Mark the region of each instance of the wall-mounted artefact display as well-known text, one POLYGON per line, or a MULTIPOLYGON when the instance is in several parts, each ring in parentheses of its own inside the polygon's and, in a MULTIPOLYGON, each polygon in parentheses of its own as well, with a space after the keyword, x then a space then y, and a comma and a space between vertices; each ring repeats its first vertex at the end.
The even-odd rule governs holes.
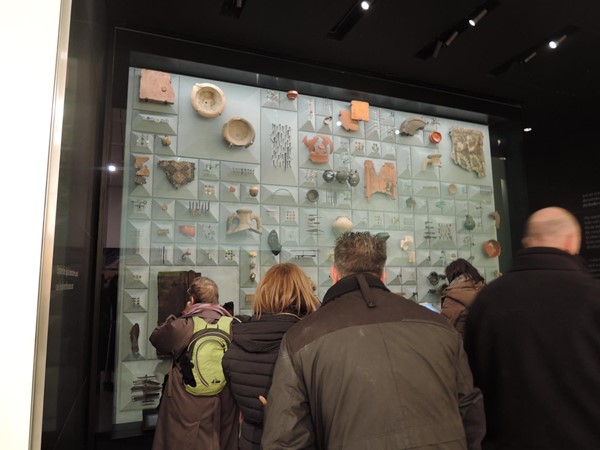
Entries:
POLYGON ((430 302, 438 307, 444 267, 456 258, 469 259, 489 282, 497 276, 500 247, 496 233, 501 221, 494 204, 488 131, 484 125, 393 110, 355 99, 330 99, 313 96, 309 92, 281 91, 175 74, 152 74, 159 84, 173 88, 173 100, 147 94, 145 69, 130 68, 124 155, 121 236, 117 339, 116 423, 140 421, 143 408, 157 406, 155 382, 161 382, 171 363, 152 348, 147 338, 167 312, 179 310, 187 301, 183 281, 199 273, 214 279, 220 287, 220 302, 234 301, 235 312, 250 313, 255 288, 265 272, 277 262, 290 262, 302 267, 315 283, 321 299, 332 283, 329 273, 336 238, 346 230, 369 231, 387 242, 386 285, 416 302, 430 302))

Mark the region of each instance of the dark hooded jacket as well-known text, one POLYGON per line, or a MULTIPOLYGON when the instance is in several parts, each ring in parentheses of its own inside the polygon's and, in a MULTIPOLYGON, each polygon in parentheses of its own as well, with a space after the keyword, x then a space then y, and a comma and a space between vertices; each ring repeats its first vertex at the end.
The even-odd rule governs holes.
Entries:
POLYGON ((444 317, 393 293, 375 276, 366 273, 344 277, 329 289, 324 298, 322 307, 290 329, 283 338, 268 400, 262 445, 264 450, 279 449, 342 449, 353 450, 420 449, 457 450, 478 448, 484 433, 483 401, 480 391, 473 387, 471 374, 460 336, 444 317))
POLYGON ((260 395, 267 399, 272 378, 273 370, 283 336, 287 330, 299 320, 297 316, 290 314, 262 314, 259 320, 255 317, 246 322, 233 325, 233 342, 224 356, 223 363, 224 372, 234 398, 240 409, 244 419, 241 426, 240 450, 260 449, 263 425, 264 407, 259 399, 260 395))

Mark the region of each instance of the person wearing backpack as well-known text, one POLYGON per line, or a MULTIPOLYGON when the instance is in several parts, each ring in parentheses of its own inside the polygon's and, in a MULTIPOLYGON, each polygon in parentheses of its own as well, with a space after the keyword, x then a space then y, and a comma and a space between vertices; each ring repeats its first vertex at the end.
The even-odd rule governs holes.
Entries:
POLYGON ((193 280, 188 291, 189 299, 180 317, 170 316, 154 330, 150 337, 150 341, 159 353, 172 354, 172 361, 159 409, 159 413, 152 450, 238 450, 239 413, 225 380, 221 365, 221 360, 230 343, 232 316, 218 304, 219 297, 217 284, 208 277, 198 277, 193 280))
POLYGON ((281 263, 273 266, 266 272, 257 287, 252 307, 253 315, 247 322, 233 324, 234 336, 232 344, 223 359, 223 368, 233 395, 243 415, 240 437, 240 450, 259 450, 262 434, 264 411, 264 405, 267 401, 274 366, 279 350, 280 343, 285 333, 296 323, 319 308, 320 302, 314 294, 313 284, 308 276, 296 265, 289 263, 281 263))

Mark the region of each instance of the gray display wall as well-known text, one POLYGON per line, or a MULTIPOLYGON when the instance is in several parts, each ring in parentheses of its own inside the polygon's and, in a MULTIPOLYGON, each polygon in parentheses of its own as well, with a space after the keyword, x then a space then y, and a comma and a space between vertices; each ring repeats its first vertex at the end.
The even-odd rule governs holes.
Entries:
POLYGON ((414 301, 439 307, 439 293, 444 267, 457 257, 471 260, 488 282, 499 275, 497 231, 500 218, 495 212, 488 127, 439 117, 425 117, 345 99, 330 99, 253 87, 165 73, 175 98, 171 103, 140 99, 141 68, 130 68, 127 110, 121 244, 117 329, 115 423, 140 421, 143 409, 157 406, 160 383, 171 362, 158 357, 148 338, 158 321, 158 272, 194 270, 214 279, 220 287, 221 302, 234 301, 236 312, 250 313, 252 295, 262 275, 274 264, 287 261, 301 266, 316 284, 321 299, 331 284, 329 274, 336 234, 351 226, 354 231, 369 231, 387 239, 388 257, 386 271, 388 287, 414 301), (208 118, 195 111, 192 98, 210 113, 219 109, 219 91, 225 96, 225 106, 221 114, 208 118), (208 95, 195 94, 197 84, 207 85, 208 95), (222 135, 224 125, 230 132, 231 145, 222 135))

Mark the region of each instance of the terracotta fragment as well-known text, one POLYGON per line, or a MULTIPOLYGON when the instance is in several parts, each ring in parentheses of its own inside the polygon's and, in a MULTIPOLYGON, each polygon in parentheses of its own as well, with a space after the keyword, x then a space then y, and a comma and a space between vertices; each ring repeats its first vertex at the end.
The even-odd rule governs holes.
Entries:
POLYGON ((393 199, 397 199, 397 173, 395 165, 392 163, 384 163, 380 171, 379 175, 377 174, 372 160, 366 160, 364 163, 365 196, 369 202, 371 196, 375 193, 382 193, 388 195, 393 199))
POLYGON ((309 149, 309 156, 310 160, 314 163, 319 164, 327 163, 329 160, 329 154, 333 153, 333 141, 329 137, 322 135, 318 135, 309 140, 307 135, 304 137, 303 142, 305 146, 309 149))
POLYGON ((195 237, 196 235, 196 227, 193 225, 183 225, 179 226, 179 232, 189 237, 195 237))
POLYGON ((351 119, 355 120, 359 120, 367 122, 369 121, 369 103, 367 102, 353 100, 351 103, 351 119))
POLYGON ((357 120, 353 120, 351 116, 351 112, 347 110, 340 110, 339 115, 339 119, 341 122, 341 126, 347 131, 359 131, 359 125, 357 120))
POLYGON ((157 103, 175 104, 175 95, 172 87, 170 74, 163 72, 145 69, 141 69, 141 74, 139 96, 139 100, 157 103))
POLYGON ((137 169, 135 173, 134 183, 138 185, 146 184, 147 178, 150 174, 149 168, 145 164, 150 158, 146 156, 134 156, 134 168, 137 169))

